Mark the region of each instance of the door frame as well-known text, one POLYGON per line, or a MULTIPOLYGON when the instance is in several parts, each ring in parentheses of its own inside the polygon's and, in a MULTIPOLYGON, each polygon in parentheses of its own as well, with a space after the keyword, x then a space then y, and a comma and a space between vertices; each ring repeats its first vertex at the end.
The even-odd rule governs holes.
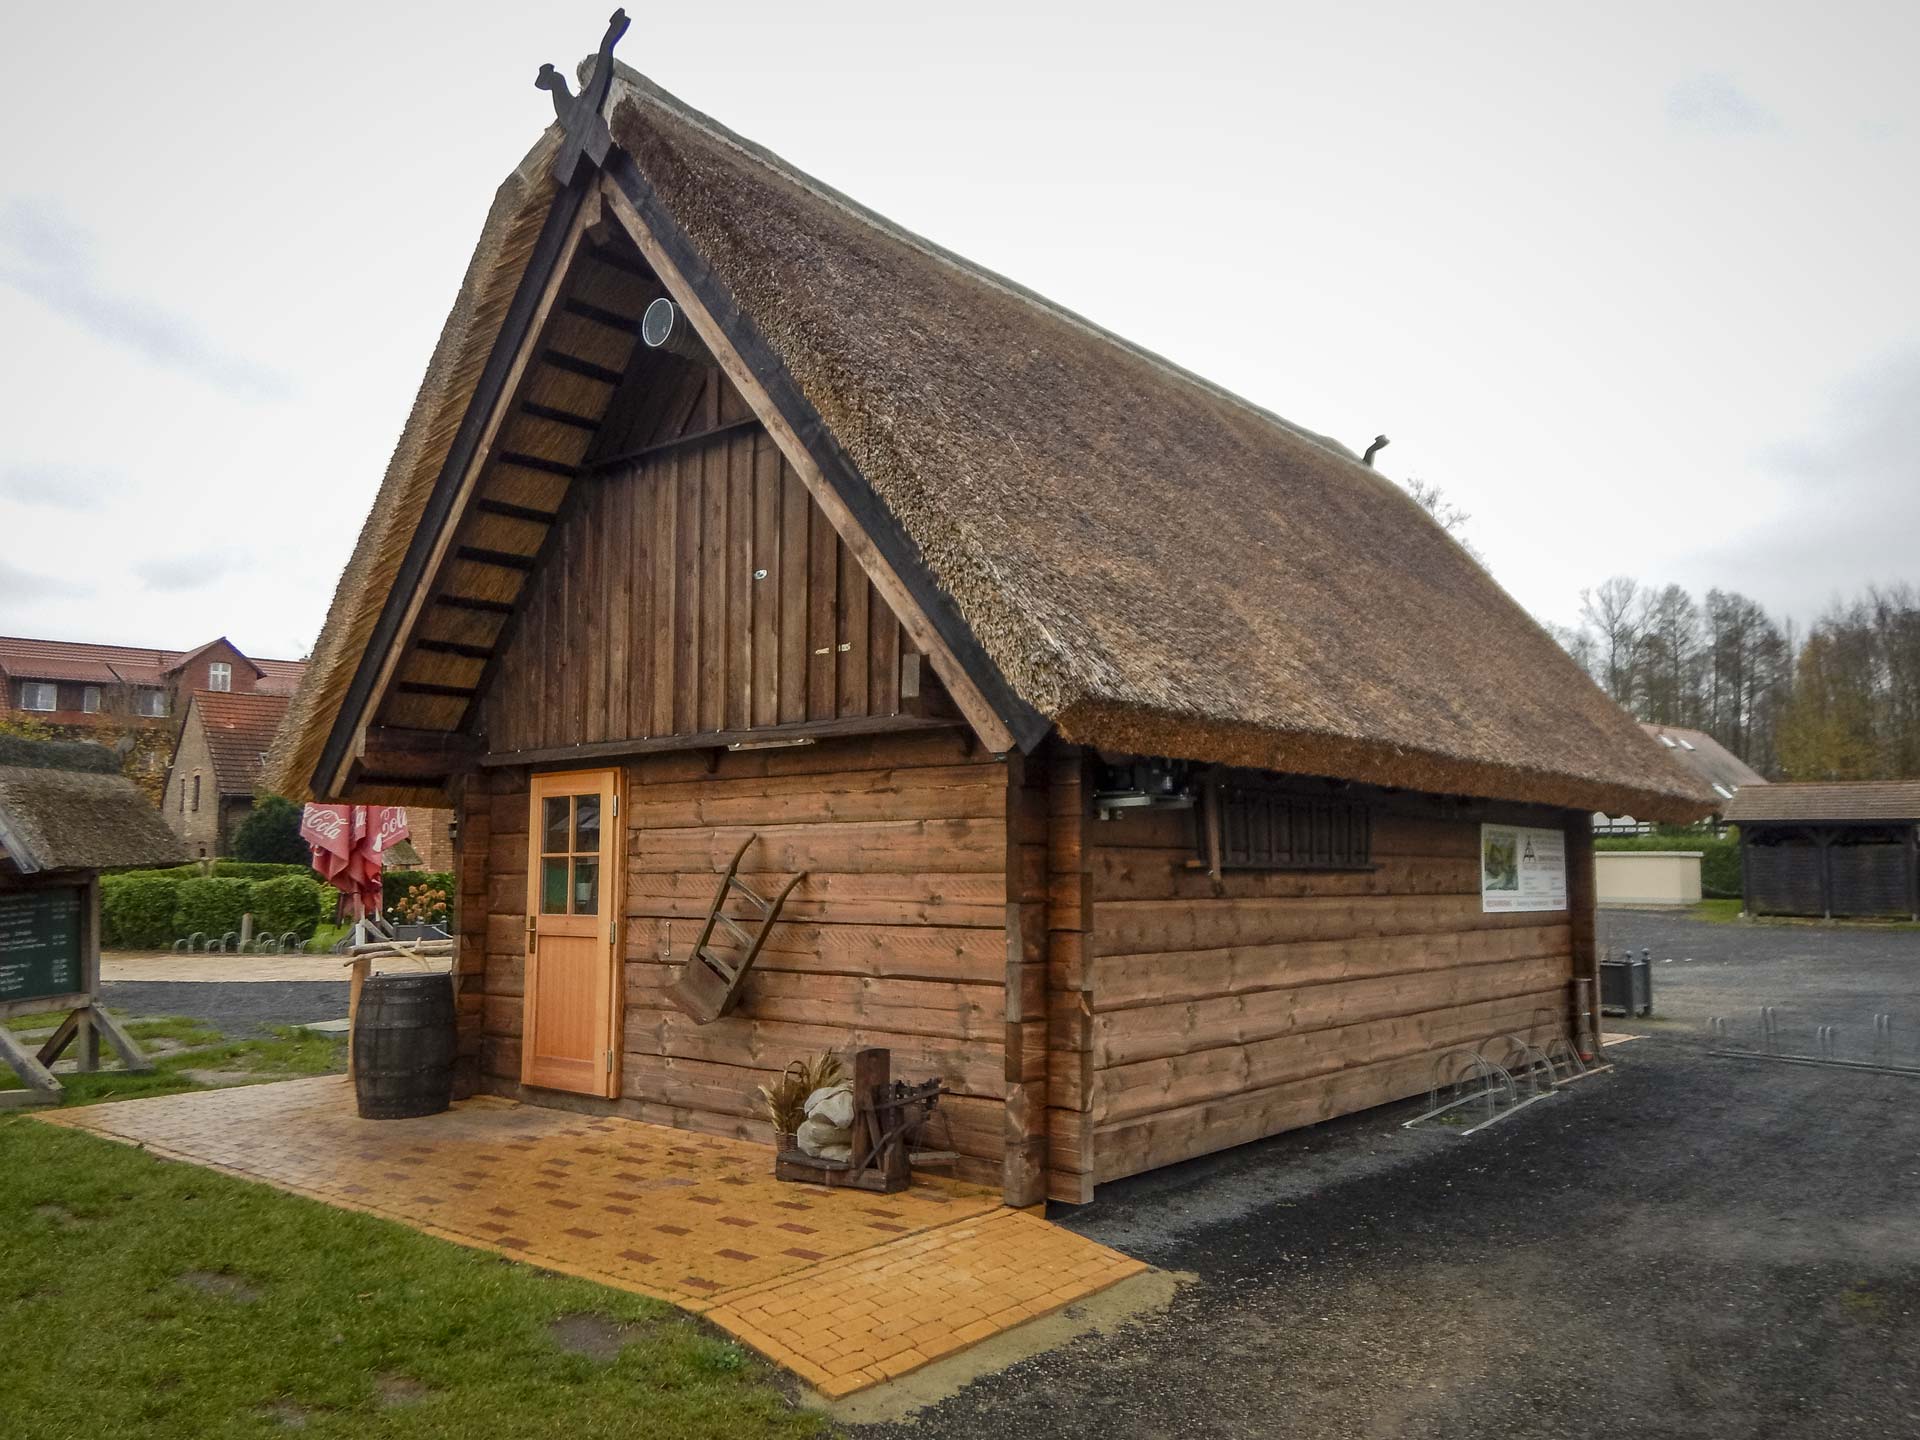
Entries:
MULTIPOLYGON (((620 1095, 623 1070, 625 934, 626 804, 627 775, 624 766, 534 772, 529 775, 525 927, 522 942, 523 967, 520 1084, 540 1089, 552 1089, 528 1078, 534 1056, 532 1042, 537 1001, 536 971, 539 961, 535 935, 540 914, 540 804, 552 791, 568 789, 582 780, 611 777, 612 826, 603 815, 601 853, 601 918, 606 921, 607 993, 607 1033, 599 1038, 609 1058, 600 1098, 613 1099, 620 1095)), ((593 1092, 555 1091, 588 1094, 593 1092)))

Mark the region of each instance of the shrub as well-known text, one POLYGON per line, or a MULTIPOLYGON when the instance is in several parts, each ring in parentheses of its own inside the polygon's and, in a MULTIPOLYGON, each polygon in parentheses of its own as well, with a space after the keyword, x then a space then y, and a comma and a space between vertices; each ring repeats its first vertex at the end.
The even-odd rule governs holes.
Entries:
POLYGON ((331 912, 326 907, 326 897, 336 894, 332 887, 320 884, 308 877, 295 874, 251 882, 250 905, 255 918, 254 933, 278 936, 291 931, 305 941, 331 912))
POLYGON ((1702 889, 1705 896, 1711 898, 1741 898, 1743 893, 1738 832, 1731 828, 1725 835, 1718 836, 1692 831, 1664 831, 1646 835, 1616 836, 1595 836, 1596 851, 1699 851, 1702 855, 1702 889))
POLYGON ((384 906, 390 915, 406 923, 445 925, 450 915, 453 878, 449 872, 410 871, 389 873, 383 876, 384 906))
POLYGON ((151 948, 169 945, 176 936, 174 922, 182 879, 170 873, 132 871, 101 878, 103 944, 115 947, 151 948))
POLYGON ((403 885, 387 885, 386 890, 386 909, 390 915, 410 925, 445 925, 453 907, 453 875, 416 871, 396 878, 408 882, 403 885))
POLYGON ((309 861, 298 864, 249 862, 218 860, 213 863, 212 874, 219 877, 238 878, 253 881, 271 880, 292 876, 312 880, 317 877, 309 861))
POLYGON ((281 796, 262 796, 235 831, 231 846, 233 859, 242 862, 292 864, 308 864, 312 853, 299 833, 301 810, 281 796))
POLYGON ((216 938, 230 931, 237 932, 249 907, 253 885, 244 879, 210 877, 178 881, 178 902, 174 915, 175 939, 197 932, 216 938))

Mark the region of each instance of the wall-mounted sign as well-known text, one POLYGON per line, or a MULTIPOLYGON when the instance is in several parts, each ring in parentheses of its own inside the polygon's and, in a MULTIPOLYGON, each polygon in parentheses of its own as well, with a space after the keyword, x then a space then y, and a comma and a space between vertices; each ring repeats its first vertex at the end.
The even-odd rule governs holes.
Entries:
POLYGON ((80 942, 81 891, 65 887, 0 895, 0 1002, 67 996, 83 989, 80 942))
POLYGON ((1568 907, 1564 832, 1555 829, 1482 824, 1480 852, 1483 912, 1565 911, 1568 907))

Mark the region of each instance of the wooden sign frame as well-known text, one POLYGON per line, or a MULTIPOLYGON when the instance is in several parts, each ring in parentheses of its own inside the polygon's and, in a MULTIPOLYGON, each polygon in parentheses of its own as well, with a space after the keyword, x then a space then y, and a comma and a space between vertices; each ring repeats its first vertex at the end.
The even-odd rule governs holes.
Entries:
POLYGON ((98 1003, 100 956, 100 885, 94 874, 79 882, 56 880, 53 885, 33 884, 6 893, 23 894, 54 887, 80 889, 79 926, 80 988, 72 993, 0 1001, 0 1022, 18 1015, 67 1010, 67 1015, 37 1051, 27 1047, 6 1027, 0 1024, 0 1059, 22 1079, 25 1089, 0 1092, 0 1110, 60 1102, 64 1089, 51 1067, 76 1040, 80 1044, 78 1067, 81 1072, 98 1071, 103 1037, 131 1072, 146 1072, 154 1068, 137 1044, 98 1003))

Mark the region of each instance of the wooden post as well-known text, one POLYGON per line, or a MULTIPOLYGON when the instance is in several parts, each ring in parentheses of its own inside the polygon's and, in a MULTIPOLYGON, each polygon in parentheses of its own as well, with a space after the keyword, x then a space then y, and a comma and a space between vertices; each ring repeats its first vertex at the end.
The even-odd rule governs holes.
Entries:
MULTIPOLYGON (((92 997, 98 997, 100 980, 100 901, 101 889, 97 875, 90 875, 80 897, 79 922, 83 989, 92 997)), ((79 1071, 90 1073, 98 1071, 100 1060, 100 1033, 89 1009, 80 1021, 78 1064, 79 1071)))
POLYGON ((1024 1207, 1045 1202, 1047 1190, 1048 1043, 1047 803, 1044 760, 1015 753, 1006 760, 1007 792, 1005 1030, 1005 1145, 1003 1157, 1003 1201, 1010 1206, 1024 1207))
POLYGON ((1567 872, 1567 886, 1571 940, 1571 968, 1573 980, 1588 982, 1570 987, 1570 1018, 1569 1037, 1577 1046, 1582 1017, 1578 1012, 1584 992, 1596 1048, 1601 1034, 1599 954, 1596 942, 1596 896, 1597 890, 1591 816, 1583 811, 1571 814, 1564 825, 1567 872))
POLYGON ((1907 828, 1905 839, 1908 885, 1908 903, 1911 919, 1920 923, 1920 824, 1910 824, 1907 828))
POLYGON ((1742 912, 1750 918, 1758 914, 1754 906, 1754 898, 1752 889, 1751 854, 1752 843, 1750 835, 1750 827, 1742 825, 1740 829, 1740 844, 1742 899, 1742 912))

